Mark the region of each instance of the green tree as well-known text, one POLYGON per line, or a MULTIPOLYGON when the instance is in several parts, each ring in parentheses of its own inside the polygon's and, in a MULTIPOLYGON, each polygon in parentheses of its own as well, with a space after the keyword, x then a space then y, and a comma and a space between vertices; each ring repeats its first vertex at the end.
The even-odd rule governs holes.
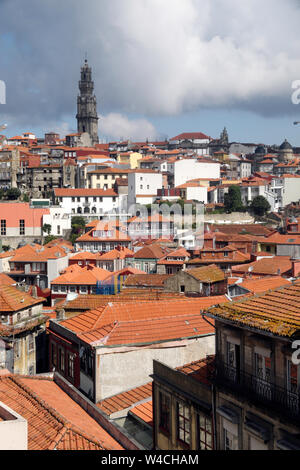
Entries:
POLYGON ((224 205, 226 210, 232 212, 238 212, 242 210, 243 210, 243 206, 241 196, 241 191, 239 186, 233 185, 229 187, 228 193, 224 195, 224 205))
POLYGON ((17 188, 11 188, 7 190, 6 195, 9 200, 15 200, 19 198, 21 194, 20 190, 17 188))
POLYGON ((73 216, 71 222, 71 232, 69 240, 70 240, 73 245, 75 241, 84 231, 85 227, 85 219, 81 216, 73 216))
POLYGON ((261 196, 256 196, 253 200, 250 206, 251 209, 255 215, 260 216, 264 216, 271 208, 270 204, 269 203, 265 197, 261 196))
POLYGON ((28 194, 24 194, 23 197, 23 202, 29 202, 29 198, 28 194))
POLYGON ((57 238, 58 237, 56 237, 53 235, 49 235, 51 234, 47 235, 44 239, 44 245, 48 244, 48 243, 57 238))
POLYGON ((49 236, 51 233, 52 228, 50 224, 44 224, 42 227, 42 231, 47 233, 49 236))

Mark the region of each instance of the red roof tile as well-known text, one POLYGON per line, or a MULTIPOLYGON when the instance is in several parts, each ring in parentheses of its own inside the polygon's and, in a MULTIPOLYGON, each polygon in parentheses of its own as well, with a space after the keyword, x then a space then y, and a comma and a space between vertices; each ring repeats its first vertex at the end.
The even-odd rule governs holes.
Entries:
MULTIPOLYGON (((91 419, 84 410, 72 401, 58 386, 55 390, 55 396, 56 400, 52 400, 54 408, 48 402, 51 393, 48 392, 42 399, 39 395, 39 390, 34 391, 18 377, 10 375, 1 375, 0 380, 0 401, 5 404, 26 419, 28 423, 28 449, 31 450, 81 450, 85 449, 104 450, 120 449, 120 447, 109 435, 105 447, 104 443, 107 433, 91 419), (70 421, 57 410, 57 408, 63 399, 65 407, 64 413, 69 414, 70 421), (76 414, 81 413, 81 426, 77 426, 78 419, 76 418, 76 414), (89 421, 91 428, 87 433, 81 429, 82 426, 86 428, 89 421), (69 411, 71 407, 74 413, 72 417, 69 411), (96 439, 93 435, 92 431, 97 433, 96 439), (98 427, 100 431, 96 432, 96 426, 98 427)), ((35 384, 43 387, 41 382, 47 382, 48 388, 52 386, 50 381, 46 380, 45 381, 35 380, 40 384, 35 384)))

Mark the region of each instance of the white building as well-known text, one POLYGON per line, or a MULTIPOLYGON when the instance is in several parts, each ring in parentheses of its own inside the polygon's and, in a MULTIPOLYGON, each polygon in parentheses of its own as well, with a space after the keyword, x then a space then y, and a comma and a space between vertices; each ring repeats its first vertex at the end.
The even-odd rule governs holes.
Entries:
POLYGON ((162 188, 163 183, 163 179, 162 174, 157 172, 153 170, 140 170, 135 171, 128 174, 128 211, 131 206, 135 204, 150 204, 156 199, 157 195, 157 190, 162 188))
POLYGON ((92 189, 82 188, 76 189, 60 188, 56 188, 54 192, 57 204, 65 211, 65 214, 79 214, 84 216, 88 216, 92 215, 96 217, 119 210, 119 199, 118 194, 111 189, 106 190, 100 189, 92 189))
POLYGON ((64 208, 59 206, 55 206, 49 208, 50 213, 43 215, 43 220, 42 225, 46 224, 51 225, 51 235, 58 236, 65 236, 66 231, 71 230, 71 214, 66 212, 64 208))
POLYGON ((212 139, 208 136, 200 132, 194 133, 183 133, 174 137, 169 140, 169 143, 172 148, 179 148, 190 149, 199 155, 205 155, 209 154, 209 144, 212 139))
MULTIPOLYGON (((215 179, 220 178, 220 163, 204 158, 200 161, 196 159, 192 158, 190 159, 186 159, 178 160, 173 163, 174 181, 174 186, 176 187, 185 183, 190 180, 200 178, 215 179)), ((168 171, 172 171, 171 165, 168 171)))

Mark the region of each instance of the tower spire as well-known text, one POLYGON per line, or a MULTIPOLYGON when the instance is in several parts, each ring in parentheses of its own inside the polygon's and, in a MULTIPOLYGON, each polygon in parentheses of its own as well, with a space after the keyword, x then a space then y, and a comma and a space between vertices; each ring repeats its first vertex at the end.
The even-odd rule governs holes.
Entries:
POLYGON ((79 87, 80 93, 77 99, 77 116, 76 114, 78 132, 82 133, 86 132, 90 134, 92 145, 94 145, 99 142, 98 131, 98 125, 97 104, 96 97, 94 94, 94 83, 92 80, 92 70, 89 66, 87 60, 87 54, 86 52, 84 64, 81 68, 81 77, 79 83, 79 87))

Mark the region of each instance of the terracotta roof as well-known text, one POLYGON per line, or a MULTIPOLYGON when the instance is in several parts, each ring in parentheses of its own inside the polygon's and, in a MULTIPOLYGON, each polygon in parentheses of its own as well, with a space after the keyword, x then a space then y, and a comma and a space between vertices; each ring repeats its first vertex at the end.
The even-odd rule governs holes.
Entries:
POLYGON ((213 328, 204 322, 199 314, 201 310, 209 306, 229 301, 224 295, 214 297, 204 297, 186 300, 154 301, 145 302, 115 303, 111 302, 107 305, 91 311, 83 313, 69 319, 60 321, 60 325, 79 335, 81 340, 91 344, 99 341, 109 345, 143 343, 174 339, 191 336, 198 336, 202 334, 213 334, 213 328))
POLYGON ((230 234, 249 234, 257 236, 266 236, 271 233, 273 229, 268 228, 263 225, 259 224, 213 224, 205 223, 205 226, 209 226, 211 231, 215 231, 217 230, 223 233, 230 234))
POLYGON ((206 356, 208 357, 192 362, 176 369, 186 375, 188 375, 194 379, 202 383, 209 384, 210 382, 209 376, 209 372, 214 365, 214 356, 206 356))
POLYGON ((20 250, 16 250, 15 254, 10 260, 10 262, 46 262, 50 259, 60 258, 66 256, 66 252, 60 245, 55 245, 50 247, 38 247, 37 249, 27 250, 27 252, 23 252, 20 250))
POLYGON ((277 232, 276 232, 267 237, 265 240, 261 241, 261 243, 266 244, 275 244, 300 245, 300 235, 295 234, 295 236, 293 233, 287 234, 281 234, 277 232))
POLYGON ((113 232, 112 235, 106 235, 102 237, 97 237, 93 236, 93 232, 96 230, 100 230, 96 227, 95 227, 88 232, 82 235, 78 238, 77 237, 76 242, 89 241, 95 242, 100 241, 131 241, 131 239, 126 233, 121 230, 111 228, 103 229, 101 229, 105 231, 109 230, 113 232))
POLYGON ((66 310, 83 311, 93 310, 99 307, 105 306, 109 303, 140 302, 145 301, 171 299, 169 300, 174 300, 178 297, 182 299, 187 299, 187 297, 183 297, 180 293, 172 293, 161 290, 153 289, 133 289, 125 288, 120 294, 112 295, 79 295, 75 299, 68 301, 65 299, 61 302, 55 305, 55 308, 65 308, 66 310))
POLYGON ((34 298, 25 292, 19 290, 13 286, 9 285, 2 284, 0 287, 0 312, 15 312, 40 303, 45 299, 39 298, 34 298))
POLYGON ((149 246, 145 246, 141 249, 135 253, 134 258, 137 259, 159 259, 165 256, 166 252, 157 244, 153 244, 149 246))
POLYGON ((214 334, 214 328, 204 322, 198 312, 196 315, 175 315, 177 316, 144 320, 126 321, 118 321, 108 325, 91 330, 93 331, 78 334, 80 340, 94 346, 101 346, 105 347, 109 346, 126 345, 142 345, 168 341, 214 334))
POLYGON ((118 450, 122 449, 90 416, 51 380, 26 379, 10 375, 1 375, 0 380, 0 400, 28 421, 28 450, 118 450))
POLYGON ((204 140, 208 139, 211 140, 211 138, 201 132, 196 132, 194 133, 182 133, 168 140, 171 140, 169 141, 180 140, 185 140, 202 139, 200 140, 206 139, 204 140))
POLYGON ((246 273, 251 272, 251 274, 277 275, 288 274, 292 267, 292 263, 289 257, 283 256, 272 256, 274 257, 262 258, 251 263, 244 264, 242 265, 232 266, 232 273, 246 273))
POLYGON ((148 286, 163 287, 164 285, 164 281, 170 277, 170 275, 168 274, 132 274, 127 277, 124 284, 126 287, 133 286, 141 286, 150 287, 148 286))
POLYGON ((97 403, 97 406, 102 410, 108 415, 112 414, 130 407, 136 403, 148 399, 152 396, 152 382, 148 382, 147 384, 137 387, 128 391, 125 391, 109 398, 107 398, 97 403))
POLYGON ((63 274, 51 282, 51 285, 96 285, 97 281, 102 281, 111 277, 113 273, 104 269, 99 268, 94 266, 89 266, 81 268, 80 266, 76 265, 72 265, 68 268, 75 266, 79 266, 79 270, 74 271, 66 270, 65 274, 63 274))
POLYGON ((0 273, 0 286, 3 285, 15 285, 16 283, 16 281, 4 273, 0 273))
POLYGON ((225 275, 223 271, 214 264, 211 264, 213 265, 198 267, 200 268, 189 269, 185 272, 201 282, 210 283, 215 282, 222 281, 225 279, 225 275))
POLYGON ((290 337, 300 329, 300 286, 298 282, 293 285, 276 289, 260 295, 256 295, 246 298, 238 302, 233 302, 227 305, 221 305, 208 310, 208 313, 215 318, 222 318, 240 326, 246 326, 257 330, 261 330, 270 332, 277 336, 290 337))
POLYGON ((265 292, 269 290, 277 288, 281 286, 291 285, 291 281, 280 276, 274 276, 270 277, 266 277, 253 279, 246 279, 242 281, 244 282, 237 284, 253 293, 253 294, 258 293, 265 292))
POLYGON ((118 271, 116 271, 112 274, 119 276, 127 276, 131 274, 146 274, 146 272, 130 266, 127 266, 122 269, 118 271))
POLYGON ((129 412, 134 417, 152 427, 153 425, 153 407, 152 400, 149 401, 141 404, 140 404, 132 408, 129 412))

